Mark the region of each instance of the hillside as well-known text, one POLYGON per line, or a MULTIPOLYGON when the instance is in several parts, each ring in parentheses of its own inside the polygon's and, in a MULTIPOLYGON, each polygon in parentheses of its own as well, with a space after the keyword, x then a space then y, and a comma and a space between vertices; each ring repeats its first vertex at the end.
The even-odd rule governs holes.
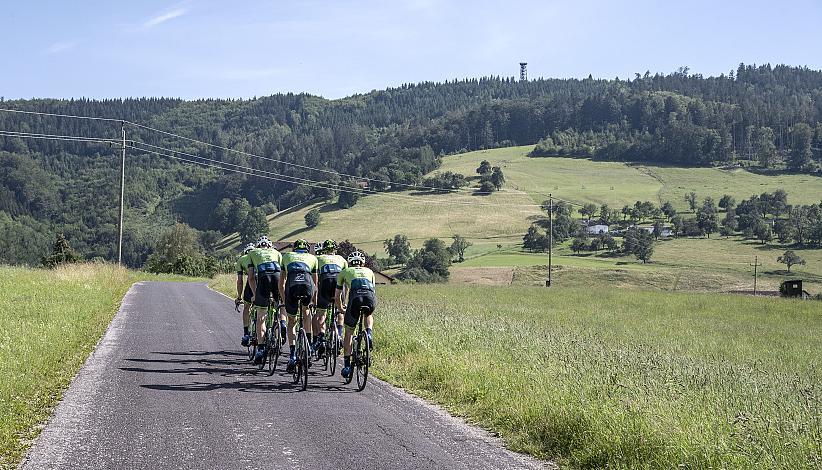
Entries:
MULTIPOLYGON (((684 189, 712 183, 708 167, 742 162, 773 172, 818 173, 822 159, 822 72, 799 67, 740 65, 733 74, 707 77, 681 70, 670 74, 638 75, 633 80, 549 79, 518 81, 508 77, 486 77, 436 83, 412 84, 334 100, 303 94, 284 94, 245 100, 126 99, 122 100, 0 100, 0 232, 8 242, 0 246, 0 263, 35 263, 56 233, 63 232, 83 257, 112 259, 116 249, 118 175, 117 142, 121 137, 121 120, 126 120, 127 141, 125 263, 142 266, 163 228, 182 220, 200 230, 230 233, 245 225, 244 220, 225 220, 215 216, 224 199, 246 208, 241 213, 260 222, 262 210, 286 209, 318 198, 332 198, 340 190, 355 190, 366 181, 374 192, 395 192, 420 183, 422 176, 438 168, 444 156, 474 150, 536 144, 540 154, 590 157, 597 161, 638 161, 649 166, 632 171, 612 162, 614 174, 597 187, 583 176, 575 181, 573 175, 582 170, 569 160, 572 184, 535 185, 524 176, 544 179, 541 168, 521 168, 520 185, 527 191, 556 188, 568 199, 630 201, 666 188, 674 203, 684 189), (670 176, 662 164, 684 166, 692 181, 679 186, 665 177, 683 181, 687 175, 670 176), (52 114, 95 117, 91 119, 59 117, 52 114), (77 137, 103 139, 99 142, 80 141, 77 137), (614 198, 602 195, 613 186, 614 198)), ((755 187, 754 180, 740 179, 732 182, 755 187)))
MULTIPOLYGON (((822 177, 797 174, 766 175, 741 169, 698 168, 689 169, 564 158, 530 158, 531 145, 472 152, 443 158, 441 171, 453 171, 471 175, 482 160, 501 165, 506 175, 506 189, 489 196, 475 196, 467 192, 416 195, 411 201, 379 195, 364 196, 352 209, 339 210, 332 201, 313 202, 269 217, 270 237, 289 240, 300 236, 313 241, 326 238, 349 239, 359 247, 379 256, 384 257, 382 241, 400 233, 407 235, 415 248, 429 237, 450 238, 454 233, 467 237, 474 244, 466 253, 467 261, 454 267, 455 279, 466 282, 511 283, 511 267, 544 266, 519 272, 518 283, 543 283, 546 260, 545 254, 522 252, 522 236, 534 217, 544 214, 534 204, 545 200, 548 194, 580 204, 591 202, 618 208, 639 200, 649 200, 657 204, 670 200, 680 212, 687 215, 686 192, 695 191, 700 198, 710 196, 717 200, 724 194, 731 194, 738 201, 756 194, 787 188, 791 204, 816 204, 822 196, 822 177), (314 208, 321 210, 321 224, 309 230, 304 223, 305 213, 314 208)), ((752 288, 752 273, 749 265, 757 255, 762 263, 760 289, 775 290, 786 274, 776 259, 785 249, 778 246, 764 246, 738 237, 705 239, 684 237, 658 243, 652 265, 644 265, 633 258, 593 255, 574 255, 567 244, 558 248, 554 262, 561 266, 556 274, 575 284, 590 282, 667 289, 722 291, 752 288)), ((795 276, 806 279, 811 290, 822 290, 822 249, 802 249, 801 254, 808 264, 794 268, 795 276)), ((393 195, 411 195, 407 192, 393 195)))

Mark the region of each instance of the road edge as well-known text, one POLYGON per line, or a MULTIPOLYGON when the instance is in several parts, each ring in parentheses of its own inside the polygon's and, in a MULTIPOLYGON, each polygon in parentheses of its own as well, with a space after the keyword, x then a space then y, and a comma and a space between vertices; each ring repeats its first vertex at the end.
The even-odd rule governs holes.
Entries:
POLYGON ((106 361, 110 359, 121 332, 121 328, 131 304, 130 298, 134 296, 135 288, 143 285, 146 281, 137 281, 130 286, 120 301, 116 312, 92 350, 71 380, 57 404, 45 422, 40 424, 40 431, 34 439, 16 468, 22 470, 37 460, 39 455, 43 455, 47 462, 54 463, 62 459, 64 452, 64 446, 55 446, 55 441, 59 442, 68 438, 63 431, 71 428, 70 424, 81 421, 86 411, 94 404, 94 393, 98 383, 95 379, 99 377, 105 369, 106 361))

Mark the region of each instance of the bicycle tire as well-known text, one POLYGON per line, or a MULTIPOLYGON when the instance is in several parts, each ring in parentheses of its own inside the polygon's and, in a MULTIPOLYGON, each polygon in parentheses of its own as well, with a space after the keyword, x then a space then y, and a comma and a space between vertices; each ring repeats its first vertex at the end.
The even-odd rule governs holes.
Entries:
POLYGON ((250 336, 249 345, 247 348, 247 354, 249 362, 250 360, 252 363, 256 354, 256 313, 252 313, 250 316, 251 323, 250 324, 250 336))
POLYGON ((301 381, 302 381, 301 388, 303 391, 307 389, 308 379, 308 366, 310 358, 310 349, 305 331, 303 329, 302 336, 302 341, 304 345, 301 357, 298 356, 298 364, 300 364, 300 369, 302 370, 302 374, 301 381))
POLYGON ((358 342, 358 360, 355 367, 358 387, 358 391, 361 391, 366 387, 370 364, 370 347, 367 335, 363 332, 361 332, 358 342))
POLYGON ((296 356, 297 360, 293 369, 292 374, 292 383, 297 384, 300 380, 301 366, 299 358, 301 357, 302 353, 302 341, 301 339, 303 331, 302 329, 299 329, 297 333, 298 336, 296 340, 295 351, 296 356))
MULTIPOLYGON (((356 368, 356 365, 359 359, 359 353, 358 355, 359 347, 359 335, 356 335, 353 340, 351 361, 350 363, 352 368, 356 368)), ((351 374, 348 378, 344 378, 344 384, 350 384, 355 376, 353 370, 351 374)))
POLYGON ((326 353, 329 358, 329 366, 330 376, 334 376, 335 374, 339 352, 339 343, 338 334, 336 328, 336 324, 333 324, 332 329, 330 336, 330 347, 327 347, 326 353))
POLYGON ((269 334, 270 341, 268 343, 267 347, 269 357, 268 360, 268 366, 269 376, 275 373, 281 349, 281 334, 279 324, 275 323, 275 326, 272 327, 274 332, 273 334, 269 334))

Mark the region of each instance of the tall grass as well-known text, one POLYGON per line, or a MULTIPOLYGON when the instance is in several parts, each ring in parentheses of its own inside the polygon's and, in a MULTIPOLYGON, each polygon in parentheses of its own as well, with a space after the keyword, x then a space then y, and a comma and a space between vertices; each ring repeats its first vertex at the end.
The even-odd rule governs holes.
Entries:
POLYGON ((77 264, 52 270, 0 267, 0 468, 14 468, 61 397, 70 382, 105 330, 129 286, 139 278, 164 278, 135 273, 112 265, 100 264, 77 264))
POLYGON ((512 448, 576 467, 657 468, 817 468, 822 466, 822 376, 822 310, 817 303, 772 299, 636 291, 434 286, 394 286, 381 290, 376 329, 377 355, 376 373, 501 434, 512 448))

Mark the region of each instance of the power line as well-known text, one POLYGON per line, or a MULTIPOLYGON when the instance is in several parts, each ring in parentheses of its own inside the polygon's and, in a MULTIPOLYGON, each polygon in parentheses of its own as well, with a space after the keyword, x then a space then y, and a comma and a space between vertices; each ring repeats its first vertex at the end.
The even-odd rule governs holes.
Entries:
POLYGON ((19 110, 4 108, 0 108, 0 112, 5 112, 25 114, 46 116, 55 117, 78 119, 93 120, 115 122, 127 122, 120 119, 105 118, 86 116, 72 115, 53 113, 19 110))
MULTIPOLYGON (((68 118, 97 120, 123 123, 143 129, 163 134, 168 136, 177 138, 219 149, 251 157, 317 172, 321 172, 341 176, 345 176, 357 179, 378 182, 394 186, 398 186, 415 189, 440 191, 444 188, 440 188, 404 183, 394 182, 390 180, 384 180, 343 173, 333 170, 323 169, 258 155, 243 151, 195 139, 141 124, 125 120, 61 114, 16 110, 4 108, 0 108, 0 112, 9 112, 68 118)), ((481 195, 490 194, 490 192, 475 191, 463 188, 456 188, 451 191, 469 192, 473 194, 481 195)))
MULTIPOLYGON (((467 188, 458 188, 448 189, 402 183, 343 173, 334 170, 330 170, 308 166, 254 154, 184 136, 127 120, 74 115, 17 110, 5 108, 0 108, 0 112, 8 112, 77 119, 84 119, 123 123, 139 128, 215 148, 255 158, 318 172, 322 172, 339 176, 345 176, 357 179, 384 183, 394 186, 399 186, 416 189, 439 191, 445 190, 451 192, 469 192, 476 195, 483 195, 490 194, 490 192, 475 191, 467 188)), ((554 199, 567 203, 574 206, 582 207, 582 204, 555 197, 554 199)), ((539 204, 522 206, 542 207, 539 204)), ((538 194, 547 195, 537 191, 533 191, 538 194)), ((486 204, 490 206, 499 204, 486 204)))
MULTIPOLYGON (((277 181, 299 185, 315 187, 349 193, 364 194, 369 194, 398 200, 450 205, 507 207, 540 207, 535 204, 513 204, 491 203, 464 201, 450 201, 427 198, 423 200, 411 195, 392 194, 368 189, 355 190, 347 189, 329 182, 318 181, 272 172, 266 170, 244 166, 178 151, 141 142, 127 141, 126 147, 147 153, 168 157, 187 162, 203 164, 203 162, 174 157, 175 154, 182 155, 209 162, 206 166, 244 174, 251 176, 258 176, 277 181), (139 146, 145 146, 171 153, 165 153, 144 149, 139 146)), ((107 144, 111 147, 120 143, 113 139, 93 137, 30 133, 14 131, 0 130, 0 137, 16 137, 30 139, 44 139, 83 143, 96 143, 107 144)))
POLYGON ((300 185, 329 189, 347 193, 368 194, 400 200, 426 203, 452 205, 507 207, 540 207, 535 204, 506 204, 463 201, 448 201, 440 199, 421 199, 416 196, 393 194, 371 190, 358 190, 344 189, 336 184, 307 179, 268 171, 213 159, 139 142, 130 141, 132 145, 126 144, 130 148, 152 154, 173 158, 183 161, 201 164, 206 166, 244 174, 251 176, 258 176, 277 181, 300 185), (170 153, 148 150, 137 146, 142 145, 165 151, 170 153), (204 160, 208 163, 176 157, 175 155, 181 155, 200 160, 204 160), (234 167, 228 169, 224 166, 234 167))
POLYGON ((95 137, 72 136, 23 132, 4 130, 0 129, 0 136, 5 137, 14 137, 32 139, 57 140, 61 141, 82 142, 105 143, 112 143, 116 142, 115 140, 95 137))

